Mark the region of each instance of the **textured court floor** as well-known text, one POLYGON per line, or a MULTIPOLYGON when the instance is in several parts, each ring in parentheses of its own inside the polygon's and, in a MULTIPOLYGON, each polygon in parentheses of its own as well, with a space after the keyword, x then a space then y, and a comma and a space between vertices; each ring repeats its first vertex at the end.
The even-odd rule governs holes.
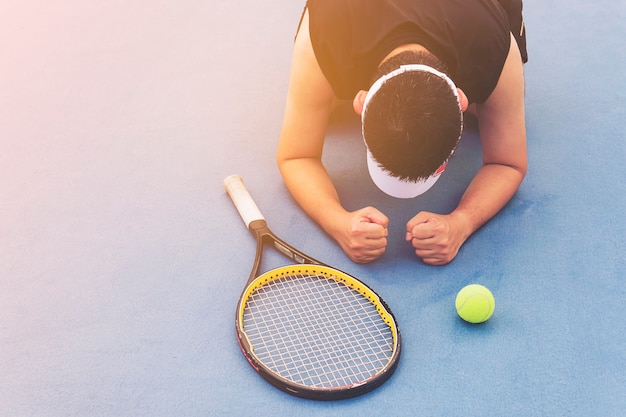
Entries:
POLYGON ((384 414, 402 416, 620 416, 626 408, 626 326, 624 311, 626 267, 626 136, 623 122, 626 117, 626 4, 623 0, 525 1, 530 60, 526 67, 529 174, 517 195, 501 213, 468 241, 453 264, 429 268, 414 257, 403 239, 404 223, 420 209, 446 211, 454 207, 480 160, 478 133, 471 120, 449 169, 431 192, 412 201, 399 201, 380 194, 367 177, 358 121, 347 112, 336 114, 324 158, 347 208, 375 205, 392 219, 389 249, 383 258, 371 265, 354 265, 290 199, 273 161, 282 115, 293 39, 303 1, 181 1, 109 0, 78 1, 4 0, 0 10, 0 416, 241 416, 246 415, 355 416, 384 414), (234 309, 250 267, 255 244, 223 190, 222 179, 233 172, 242 175, 274 230, 312 255, 360 277, 379 292, 394 310, 405 342, 397 373, 381 388, 365 396, 341 402, 321 403, 297 399, 277 390, 258 377, 239 352, 234 331, 234 309), (497 305, 494 317, 483 326, 467 326, 454 314, 454 296, 461 287, 475 281, 493 289, 497 305))

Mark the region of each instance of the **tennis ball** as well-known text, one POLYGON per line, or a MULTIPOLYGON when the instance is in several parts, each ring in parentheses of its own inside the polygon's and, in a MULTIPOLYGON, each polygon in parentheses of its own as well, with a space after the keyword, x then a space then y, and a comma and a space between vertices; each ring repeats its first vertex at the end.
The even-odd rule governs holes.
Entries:
POLYGON ((481 323, 489 319, 493 314, 495 307, 495 301, 493 295, 490 290, 483 286, 478 284, 472 284, 461 289, 457 295, 455 304, 457 312, 461 318, 470 323, 481 323))

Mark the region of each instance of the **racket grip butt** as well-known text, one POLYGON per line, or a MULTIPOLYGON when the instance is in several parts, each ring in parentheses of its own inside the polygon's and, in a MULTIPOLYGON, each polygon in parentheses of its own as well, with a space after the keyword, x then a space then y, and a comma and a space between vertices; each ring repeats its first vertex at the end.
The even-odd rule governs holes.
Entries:
POLYGON ((236 174, 232 174, 224 179, 224 187, 233 202, 246 226, 249 227, 252 222, 256 220, 265 220, 262 214, 246 188, 243 181, 242 177, 236 174))

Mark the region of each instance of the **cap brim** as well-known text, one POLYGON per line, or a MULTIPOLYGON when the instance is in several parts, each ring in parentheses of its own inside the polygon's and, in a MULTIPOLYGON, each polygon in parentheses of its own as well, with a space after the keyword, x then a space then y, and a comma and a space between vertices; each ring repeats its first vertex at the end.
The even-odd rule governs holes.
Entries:
POLYGON ((391 175, 380 166, 373 157, 370 151, 367 149, 367 164, 370 175, 373 181, 378 188, 385 193, 393 197, 407 199, 416 197, 428 191, 438 180, 444 169, 439 169, 437 173, 424 180, 416 181, 405 181, 391 175))

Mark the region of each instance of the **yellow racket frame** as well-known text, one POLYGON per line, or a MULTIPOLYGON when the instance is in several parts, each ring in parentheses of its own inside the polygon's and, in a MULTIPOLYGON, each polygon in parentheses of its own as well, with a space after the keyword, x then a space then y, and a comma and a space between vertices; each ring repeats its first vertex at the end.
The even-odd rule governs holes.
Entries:
MULTIPOLYGON (((364 296, 372 303, 383 320, 392 331, 393 345, 393 352, 395 353, 397 349, 398 339, 398 331, 395 320, 381 301, 377 294, 363 283, 355 278, 343 272, 333 268, 321 265, 307 264, 300 264, 298 265, 289 265, 276 268, 266 272, 254 279, 245 289, 239 304, 238 321, 243 329, 243 317, 246 305, 249 298, 256 290, 271 282, 288 276, 301 274, 320 275, 350 287, 364 296)), ((250 349, 254 352, 254 346, 251 345, 247 335, 245 335, 250 349)))

